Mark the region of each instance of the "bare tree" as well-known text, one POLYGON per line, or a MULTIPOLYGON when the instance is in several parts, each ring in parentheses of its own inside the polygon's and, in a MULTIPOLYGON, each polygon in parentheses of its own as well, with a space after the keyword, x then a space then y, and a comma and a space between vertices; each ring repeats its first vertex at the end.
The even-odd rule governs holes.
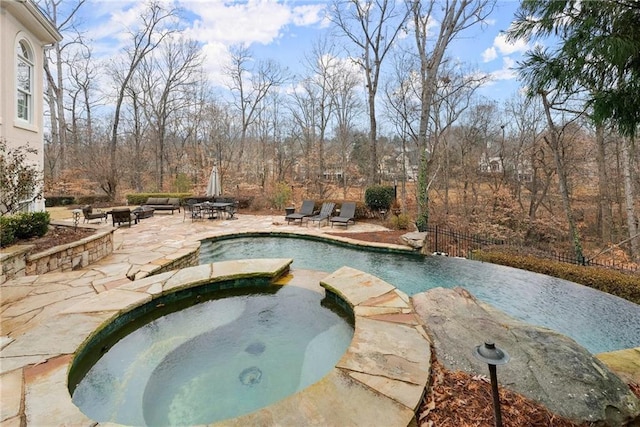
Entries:
POLYGON ((141 77, 142 89, 145 95, 145 101, 144 110, 153 132, 156 152, 155 160, 156 168, 156 188, 162 191, 164 187, 165 173, 165 167, 169 164, 167 145, 167 135, 172 120, 179 117, 181 111, 188 108, 196 100, 195 92, 201 71, 202 61, 201 52, 196 42, 192 40, 186 40, 179 37, 168 37, 163 45, 144 58, 141 64, 139 73, 141 77))
POLYGON ((69 76, 70 82, 69 89, 71 101, 70 114, 71 112, 71 136, 74 146, 80 145, 81 141, 85 142, 90 146, 93 142, 93 108, 101 101, 97 94, 96 82, 98 75, 97 64, 93 58, 89 47, 84 46, 76 52, 72 60, 69 64, 69 76))
POLYGON ((393 0, 335 0, 332 14, 330 18, 342 35, 346 36, 356 49, 350 52, 351 59, 364 71, 367 91, 367 102, 369 117, 369 150, 370 154, 368 180, 371 184, 379 182, 378 171, 376 98, 380 82, 382 65, 385 59, 405 25, 410 10, 393 0))
POLYGON ((65 113, 65 92, 64 83, 65 75, 64 64, 72 65, 71 61, 65 58, 66 52, 74 45, 81 42, 81 37, 75 27, 75 19, 78 12, 87 0, 76 0, 73 5, 64 7, 68 11, 65 16, 60 16, 59 11, 62 0, 42 0, 39 4, 60 33, 64 35, 63 41, 54 43, 51 49, 48 49, 44 59, 44 66, 47 85, 47 101, 49 105, 51 124, 51 143, 59 146, 59 158, 58 171, 65 170, 66 164, 67 129, 65 113), (53 70, 51 65, 55 66, 53 70))
POLYGON ((132 46, 126 47, 126 61, 122 61, 124 67, 120 68, 120 64, 115 66, 117 70, 116 74, 118 86, 116 90, 115 108, 109 147, 109 170, 108 175, 101 183, 102 188, 113 200, 116 196, 119 178, 117 156, 119 135, 118 131, 121 117, 123 103, 131 80, 144 58, 161 44, 165 38, 175 31, 163 26, 178 14, 176 9, 166 9, 159 2, 153 1, 146 6, 145 12, 141 17, 141 28, 130 32, 132 46))
POLYGON ((287 72, 275 62, 270 60, 264 61, 258 61, 255 67, 249 67, 253 60, 250 50, 242 46, 236 46, 231 49, 231 64, 226 69, 226 73, 231 80, 230 89, 233 95, 233 104, 240 115, 240 140, 238 156, 242 158, 245 148, 249 128, 256 120, 260 105, 269 92, 283 84, 288 78, 287 72))
POLYGON ((440 70, 447 49, 450 44, 460 33, 476 24, 483 23, 493 10, 495 0, 447 0, 443 2, 435 0, 407 0, 411 9, 413 20, 413 28, 416 44, 416 53, 419 59, 419 73, 421 85, 421 93, 420 100, 421 104, 420 125, 418 135, 418 145, 421 157, 419 168, 418 197, 418 211, 417 226, 420 231, 424 231, 428 223, 428 210, 429 190, 428 186, 431 164, 427 151, 429 123, 440 70), (434 21, 440 23, 436 37, 432 37, 434 21))
POLYGON ((337 147, 339 169, 341 174, 341 184, 343 192, 343 198, 347 197, 348 184, 350 177, 349 171, 350 169, 350 154, 352 150, 353 138, 356 117, 361 113, 363 106, 360 98, 357 93, 357 88, 359 84, 360 80, 351 67, 345 62, 338 62, 335 67, 333 79, 331 81, 332 86, 331 93, 333 99, 335 122, 336 127, 335 134, 335 140, 337 147))

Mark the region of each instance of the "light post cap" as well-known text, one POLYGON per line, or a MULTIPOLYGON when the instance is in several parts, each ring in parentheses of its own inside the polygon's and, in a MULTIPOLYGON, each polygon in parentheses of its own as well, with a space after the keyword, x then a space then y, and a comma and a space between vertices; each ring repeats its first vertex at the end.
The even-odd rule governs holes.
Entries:
POLYGON ((482 345, 476 346, 473 352, 474 356, 478 359, 490 365, 499 365, 506 364, 510 359, 509 354, 505 351, 495 346, 495 344, 491 341, 487 341, 482 345))

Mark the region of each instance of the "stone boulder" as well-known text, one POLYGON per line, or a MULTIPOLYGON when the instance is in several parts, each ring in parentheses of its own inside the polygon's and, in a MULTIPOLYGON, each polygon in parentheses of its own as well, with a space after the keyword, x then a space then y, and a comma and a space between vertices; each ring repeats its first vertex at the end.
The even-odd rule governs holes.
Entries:
POLYGON ((569 338, 551 330, 531 325, 515 319, 485 303, 477 300, 467 291, 461 288, 449 289, 437 288, 411 297, 415 309, 433 342, 437 358, 447 369, 464 371, 476 375, 488 375, 488 366, 474 357, 472 352, 476 346, 490 340, 510 354, 511 360, 506 364, 497 367, 498 382, 503 386, 541 403, 554 413, 578 422, 588 422, 596 425, 619 426, 640 423, 640 403, 625 383, 585 349, 569 338))
POLYGON ((400 236, 401 243, 416 249, 421 249, 424 245, 427 234, 426 232, 411 232, 400 236))

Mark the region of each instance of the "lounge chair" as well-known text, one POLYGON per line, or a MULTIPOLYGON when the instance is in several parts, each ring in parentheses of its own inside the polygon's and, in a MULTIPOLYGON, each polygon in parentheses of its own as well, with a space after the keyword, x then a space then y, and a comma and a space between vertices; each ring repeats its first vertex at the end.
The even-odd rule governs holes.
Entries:
POLYGON ((344 225, 347 229, 349 222, 353 222, 355 225, 355 218, 356 202, 345 202, 341 204, 340 215, 331 217, 329 221, 330 221, 332 228, 334 224, 344 225))
POLYGON ((319 214, 308 218, 308 221, 317 222, 320 227, 322 220, 328 220, 332 214, 336 203, 328 202, 323 203, 323 204, 319 214))
POLYGON ((301 225, 303 220, 303 219, 314 215, 314 211, 315 203, 313 200, 304 200, 302 205, 300 211, 296 213, 295 212, 285 216, 288 224, 293 221, 299 220, 301 225))
POLYGON ((89 222, 93 220, 99 219, 101 223, 104 219, 105 223, 107 220, 107 213, 99 210, 98 211, 94 211, 91 205, 87 205, 82 207, 82 211, 84 218, 84 222, 89 222))

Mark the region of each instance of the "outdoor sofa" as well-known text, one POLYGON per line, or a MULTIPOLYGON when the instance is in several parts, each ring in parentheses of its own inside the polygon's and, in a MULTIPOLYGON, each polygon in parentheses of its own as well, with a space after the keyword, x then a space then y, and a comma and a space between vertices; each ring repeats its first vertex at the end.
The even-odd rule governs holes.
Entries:
POLYGON ((155 197, 151 197, 141 206, 152 208, 156 211, 171 211, 172 215, 175 209, 180 212, 180 198, 169 198, 155 197))

